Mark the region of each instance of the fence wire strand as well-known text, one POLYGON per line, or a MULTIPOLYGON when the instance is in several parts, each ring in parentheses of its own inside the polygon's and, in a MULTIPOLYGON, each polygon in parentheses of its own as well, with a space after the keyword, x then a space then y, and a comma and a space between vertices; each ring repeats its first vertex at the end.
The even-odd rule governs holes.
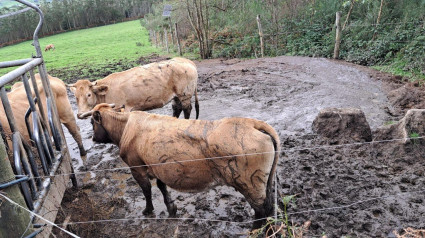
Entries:
POLYGON ((213 157, 205 158, 200 158, 188 160, 180 161, 174 161, 162 163, 156 163, 147 165, 129 166, 115 168, 105 169, 98 169, 92 170, 82 171, 71 173, 58 174, 46 176, 30 177, 31 179, 44 178, 50 178, 60 176, 78 175, 90 173, 95 173, 107 171, 114 171, 128 169, 145 167, 173 165, 176 164, 195 162, 205 161, 209 160, 228 159, 236 157, 242 157, 258 155, 280 153, 302 151, 309 150, 330 149, 334 148, 354 146, 367 145, 371 145, 381 143, 385 143, 401 141, 407 141, 411 140, 424 139, 425 135, 420 137, 410 137, 394 139, 383 140, 367 142, 359 142, 351 143, 336 145, 325 145, 309 147, 302 147, 283 149, 276 151, 262 152, 241 154, 222 156, 213 157))
POLYGON ((12 204, 24 210, 33 216, 35 216, 42 220, 48 224, 52 226, 56 227, 67 234, 75 238, 80 238, 80 237, 62 228, 56 224, 35 213, 22 206, 16 202, 12 200, 8 197, 0 193, 1 198, 2 197, 12 204))

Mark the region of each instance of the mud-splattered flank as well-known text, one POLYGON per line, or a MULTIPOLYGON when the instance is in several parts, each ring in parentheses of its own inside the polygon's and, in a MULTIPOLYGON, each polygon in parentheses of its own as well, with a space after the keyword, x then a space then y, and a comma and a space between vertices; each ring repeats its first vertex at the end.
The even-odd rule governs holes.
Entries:
MULTIPOLYGON (((382 237, 391 236, 392 231, 408 227, 425 228, 425 193, 406 193, 425 189, 425 156, 423 150, 423 141, 403 145, 399 143, 379 143, 316 149, 294 149, 320 146, 327 144, 312 131, 312 123, 321 109, 329 107, 354 107, 362 110, 372 130, 373 138, 380 132, 379 127, 400 120, 408 108, 423 108, 425 98, 423 89, 410 85, 403 87, 405 83, 401 79, 360 66, 319 58, 287 57, 277 57, 249 60, 208 60, 197 63, 199 75, 198 94, 200 101, 200 119, 210 120, 233 116, 254 118, 266 121, 276 129, 280 135, 282 152, 277 170, 278 178, 278 190, 280 195, 296 195, 295 206, 289 206, 288 213, 302 213, 289 215, 289 219, 299 226, 310 219, 311 225, 306 237, 319 237, 325 234, 329 237, 382 237), (347 207, 314 212, 303 212, 309 210, 348 206, 347 207), (347 206, 356 202, 384 196, 385 197, 347 206)), ((68 189, 57 223, 61 223, 69 214, 71 222, 102 219, 127 219, 112 222, 68 225, 68 229, 79 235, 87 237, 245 237, 251 225, 243 222, 253 219, 253 211, 242 196, 231 188, 220 187, 197 194, 180 193, 170 189, 171 196, 178 208, 177 217, 195 219, 187 221, 163 220, 143 220, 142 211, 145 205, 143 194, 127 168, 115 171, 91 172, 77 176, 81 186, 80 190, 68 189), (203 219, 223 220, 241 223, 207 221, 203 219)), ((71 137, 67 138, 71 148, 74 166, 78 172, 126 167, 119 157, 118 148, 112 145, 94 144, 91 140, 92 129, 89 120, 78 120, 84 142, 88 152, 87 163, 83 166, 79 158, 78 149, 71 137)), ((167 210, 158 187, 152 186, 155 218, 168 218, 167 210)), ((171 103, 153 112, 171 115, 171 103)), ((71 97, 71 101, 75 110, 75 99, 71 97)))

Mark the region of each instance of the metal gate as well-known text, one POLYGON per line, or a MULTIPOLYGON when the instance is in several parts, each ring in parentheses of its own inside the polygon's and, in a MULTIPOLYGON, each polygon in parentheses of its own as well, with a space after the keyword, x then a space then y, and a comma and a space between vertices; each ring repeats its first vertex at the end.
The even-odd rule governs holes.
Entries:
MULTIPOLYGON (((43 25, 44 16, 40 9, 35 5, 24 0, 14 0, 33 9, 39 14, 40 19, 33 36, 33 45, 36 51, 36 55, 31 58, 4 62, 0 62, 0 68, 4 68, 20 66, 4 75, 0 76, 0 96, 11 133, 11 135, 5 135, 4 131, 5 125, 0 125, 1 133, 9 154, 13 154, 13 165, 16 179, 6 184, 0 184, 0 190, 13 185, 19 184, 27 206, 33 212, 38 213, 43 206, 44 201, 49 192, 51 186, 51 182, 55 179, 56 172, 63 162, 70 164, 70 157, 65 139, 58 115, 56 104, 51 88, 38 39, 38 35, 43 25), (17 78, 21 80, 25 89, 29 107, 24 116, 19 114, 19 118, 24 118, 25 122, 31 141, 25 140, 18 129, 14 114, 6 92, 5 86, 11 83, 17 78), (40 75, 46 101, 42 103, 35 76, 36 69, 40 75), (46 106, 47 116, 45 115, 44 107, 46 106), (36 148, 35 153, 31 148, 36 148), (7 146, 7 140, 9 140, 9 146, 7 146)), ((76 183, 75 175, 70 175, 74 187, 76 183)), ((73 173, 72 166, 70 166, 70 174, 73 173)), ((63 192, 60 197, 62 198, 63 192)))

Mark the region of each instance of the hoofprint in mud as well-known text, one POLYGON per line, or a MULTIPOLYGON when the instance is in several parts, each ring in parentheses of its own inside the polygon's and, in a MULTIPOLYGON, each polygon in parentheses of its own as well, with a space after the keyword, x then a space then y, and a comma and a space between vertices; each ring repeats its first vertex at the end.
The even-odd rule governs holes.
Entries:
MULTIPOLYGON (((289 219, 296 225, 311 220, 311 225, 306 237, 325 235, 329 237, 352 236, 389 236, 392 231, 407 227, 423 228, 425 211, 424 193, 417 193, 424 185, 424 161, 419 149, 422 143, 369 143, 332 146, 312 132, 312 123, 322 108, 357 108, 363 112, 372 130, 373 138, 382 135, 382 125, 399 120, 404 114, 404 108, 398 108, 406 94, 402 95, 400 89, 403 85, 390 82, 392 77, 363 67, 320 58, 286 57, 276 57, 251 60, 208 60, 197 63, 199 76, 200 119, 213 120, 233 116, 254 118, 266 121, 278 131, 281 139, 281 158, 277 167, 278 196, 296 195, 295 205, 288 208, 289 219)), ((251 225, 252 210, 243 197, 232 188, 220 187, 207 192, 196 194, 181 193, 172 190, 171 195, 179 209, 177 215, 181 219, 169 220, 159 189, 153 188, 154 217, 147 217, 142 214, 145 202, 140 188, 131 176, 129 171, 119 157, 117 146, 94 144, 91 140, 91 125, 89 121, 78 120, 88 154, 85 166, 79 158, 77 148, 73 148, 74 165, 81 174, 77 175, 82 188, 67 194, 63 204, 62 219, 71 214, 71 222, 97 220, 111 220, 107 222, 72 224, 67 229, 88 236, 119 237, 142 237, 148 235, 152 237, 233 237, 246 236, 251 225)), ((416 105, 423 103, 423 94, 416 88, 406 88, 418 95, 416 105)), ((161 114, 170 114, 170 105, 150 112, 161 114)))

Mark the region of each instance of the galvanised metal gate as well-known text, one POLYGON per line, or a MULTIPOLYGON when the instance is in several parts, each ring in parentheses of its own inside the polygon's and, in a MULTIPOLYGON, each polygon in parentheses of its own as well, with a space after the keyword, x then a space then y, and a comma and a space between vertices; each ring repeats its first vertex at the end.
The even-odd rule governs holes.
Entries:
MULTIPOLYGON (((16 176, 16 180, 4 184, 0 184, 0 190, 6 187, 14 185, 19 183, 28 208, 33 212, 38 213, 42 207, 56 173, 62 162, 70 163, 70 157, 65 139, 58 115, 56 104, 51 88, 38 39, 38 35, 43 25, 44 17, 40 9, 35 5, 24 0, 14 0, 35 10, 39 15, 40 19, 33 36, 33 45, 36 51, 36 55, 31 58, 4 62, 0 62, 0 68, 4 68, 20 66, 4 75, 0 76, 0 96, 11 133, 11 135, 5 136, 4 131, 5 125, 0 124, 0 128, 5 143, 10 153, 13 154, 13 165, 16 176), (25 123, 32 142, 26 141, 18 129, 14 114, 5 89, 6 85, 18 78, 21 80, 27 96, 29 108, 24 116, 20 115, 19 118, 25 118, 25 123), (34 72, 36 69, 40 75, 42 84, 47 102, 40 102, 41 99, 34 72), (32 150, 35 146, 37 152, 34 154, 32 150), (12 146, 7 146, 7 138, 12 146), (47 116, 45 115, 44 106, 47 111, 47 116)), ((75 176, 70 175, 71 179, 74 186, 77 186, 75 176)), ((71 172, 72 175, 72 166, 70 166, 71 172)))

